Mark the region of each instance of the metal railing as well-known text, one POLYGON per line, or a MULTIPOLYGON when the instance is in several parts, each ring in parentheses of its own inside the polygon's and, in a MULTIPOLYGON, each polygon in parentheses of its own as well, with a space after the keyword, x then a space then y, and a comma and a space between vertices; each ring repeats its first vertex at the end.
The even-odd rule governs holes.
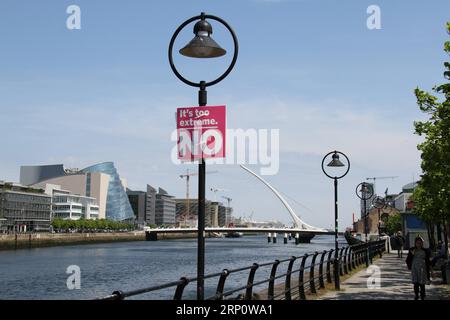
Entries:
MULTIPOLYGON (((214 294, 205 299, 207 300, 243 299, 248 300, 256 299, 269 300, 291 300, 295 299, 306 300, 308 294, 315 294, 326 287, 326 283, 330 284, 336 281, 336 276, 343 276, 362 265, 369 266, 372 262, 373 257, 377 255, 381 257, 386 247, 386 240, 379 240, 340 248, 338 254, 338 271, 334 270, 335 250, 316 252, 260 264, 255 263, 250 266, 229 270, 225 269, 221 272, 205 275, 204 280, 216 280, 217 286, 214 294), (229 289, 224 288, 230 276, 247 272, 245 284, 241 275, 239 284, 229 289), (255 279, 257 272, 266 268, 262 279, 255 279), (281 266, 286 268, 280 274, 281 266)), ((165 289, 174 288, 173 300, 181 300, 187 286, 197 281, 196 277, 191 278, 183 277, 177 281, 130 291, 115 291, 110 295, 100 298, 100 300, 121 300, 135 296, 159 291, 165 289)))

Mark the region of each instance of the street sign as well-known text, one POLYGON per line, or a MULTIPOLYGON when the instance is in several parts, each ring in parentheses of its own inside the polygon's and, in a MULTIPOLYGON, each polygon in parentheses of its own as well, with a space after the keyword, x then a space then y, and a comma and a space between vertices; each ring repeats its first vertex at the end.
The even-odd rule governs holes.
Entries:
POLYGON ((225 158, 226 134, 226 106, 201 106, 199 107, 185 107, 177 108, 177 131, 178 159, 185 161, 192 161, 196 159, 217 158, 225 158))

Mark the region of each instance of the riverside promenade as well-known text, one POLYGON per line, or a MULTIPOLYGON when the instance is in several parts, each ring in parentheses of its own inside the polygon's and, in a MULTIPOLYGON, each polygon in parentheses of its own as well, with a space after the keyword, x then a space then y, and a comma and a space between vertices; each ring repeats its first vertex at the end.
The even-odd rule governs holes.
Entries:
MULTIPOLYGON (((341 283, 341 291, 329 291, 316 299, 319 300, 414 300, 413 286, 411 282, 411 275, 405 263, 407 252, 405 251, 402 258, 398 258, 396 253, 384 254, 383 258, 375 260, 371 267, 378 266, 381 272, 380 277, 381 279, 379 288, 369 288, 368 284, 368 278, 375 275, 368 272, 368 269, 361 270, 350 277, 341 283)), ((426 300, 450 300, 450 285, 443 285, 440 276, 438 278, 438 273, 432 272, 432 278, 431 285, 426 285, 426 300)))

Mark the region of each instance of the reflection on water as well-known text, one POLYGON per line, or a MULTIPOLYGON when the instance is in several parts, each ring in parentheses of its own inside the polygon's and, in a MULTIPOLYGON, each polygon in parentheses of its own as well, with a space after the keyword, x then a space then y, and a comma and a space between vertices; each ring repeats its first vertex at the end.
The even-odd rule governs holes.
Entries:
MULTIPOLYGON (((176 280, 183 276, 196 276, 196 239, 187 240, 169 240, 153 242, 129 242, 42 248, 0 252, 0 299, 90 299, 107 295, 116 290, 130 290, 176 280), (81 290, 68 290, 66 284, 67 279, 66 268, 71 265, 78 265, 81 270, 81 290)), ((277 244, 267 243, 266 236, 250 236, 241 238, 206 239, 206 273, 217 273, 225 268, 231 269, 250 265, 255 262, 261 263, 317 251, 334 248, 334 238, 330 236, 316 236, 310 244, 301 244, 296 246, 292 243, 284 245, 280 237, 277 244)), ((167 299, 172 297, 174 290, 170 289, 162 292, 143 295, 138 299, 167 299)), ((227 279, 227 289, 245 283, 248 272, 227 279)), ((205 284, 207 293, 214 293, 217 280, 207 280, 205 284)), ((186 297, 195 297, 195 284, 190 284, 186 289, 186 297)), ((267 270, 258 270, 256 278, 266 275, 267 270)))

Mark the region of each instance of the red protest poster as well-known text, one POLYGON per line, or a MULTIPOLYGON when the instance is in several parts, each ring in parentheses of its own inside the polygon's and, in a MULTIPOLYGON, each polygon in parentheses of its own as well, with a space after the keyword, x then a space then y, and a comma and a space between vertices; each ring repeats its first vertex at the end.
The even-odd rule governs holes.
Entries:
POLYGON ((184 161, 190 161, 203 158, 225 158, 226 134, 226 106, 200 106, 198 107, 185 107, 177 108, 178 158, 184 161))

